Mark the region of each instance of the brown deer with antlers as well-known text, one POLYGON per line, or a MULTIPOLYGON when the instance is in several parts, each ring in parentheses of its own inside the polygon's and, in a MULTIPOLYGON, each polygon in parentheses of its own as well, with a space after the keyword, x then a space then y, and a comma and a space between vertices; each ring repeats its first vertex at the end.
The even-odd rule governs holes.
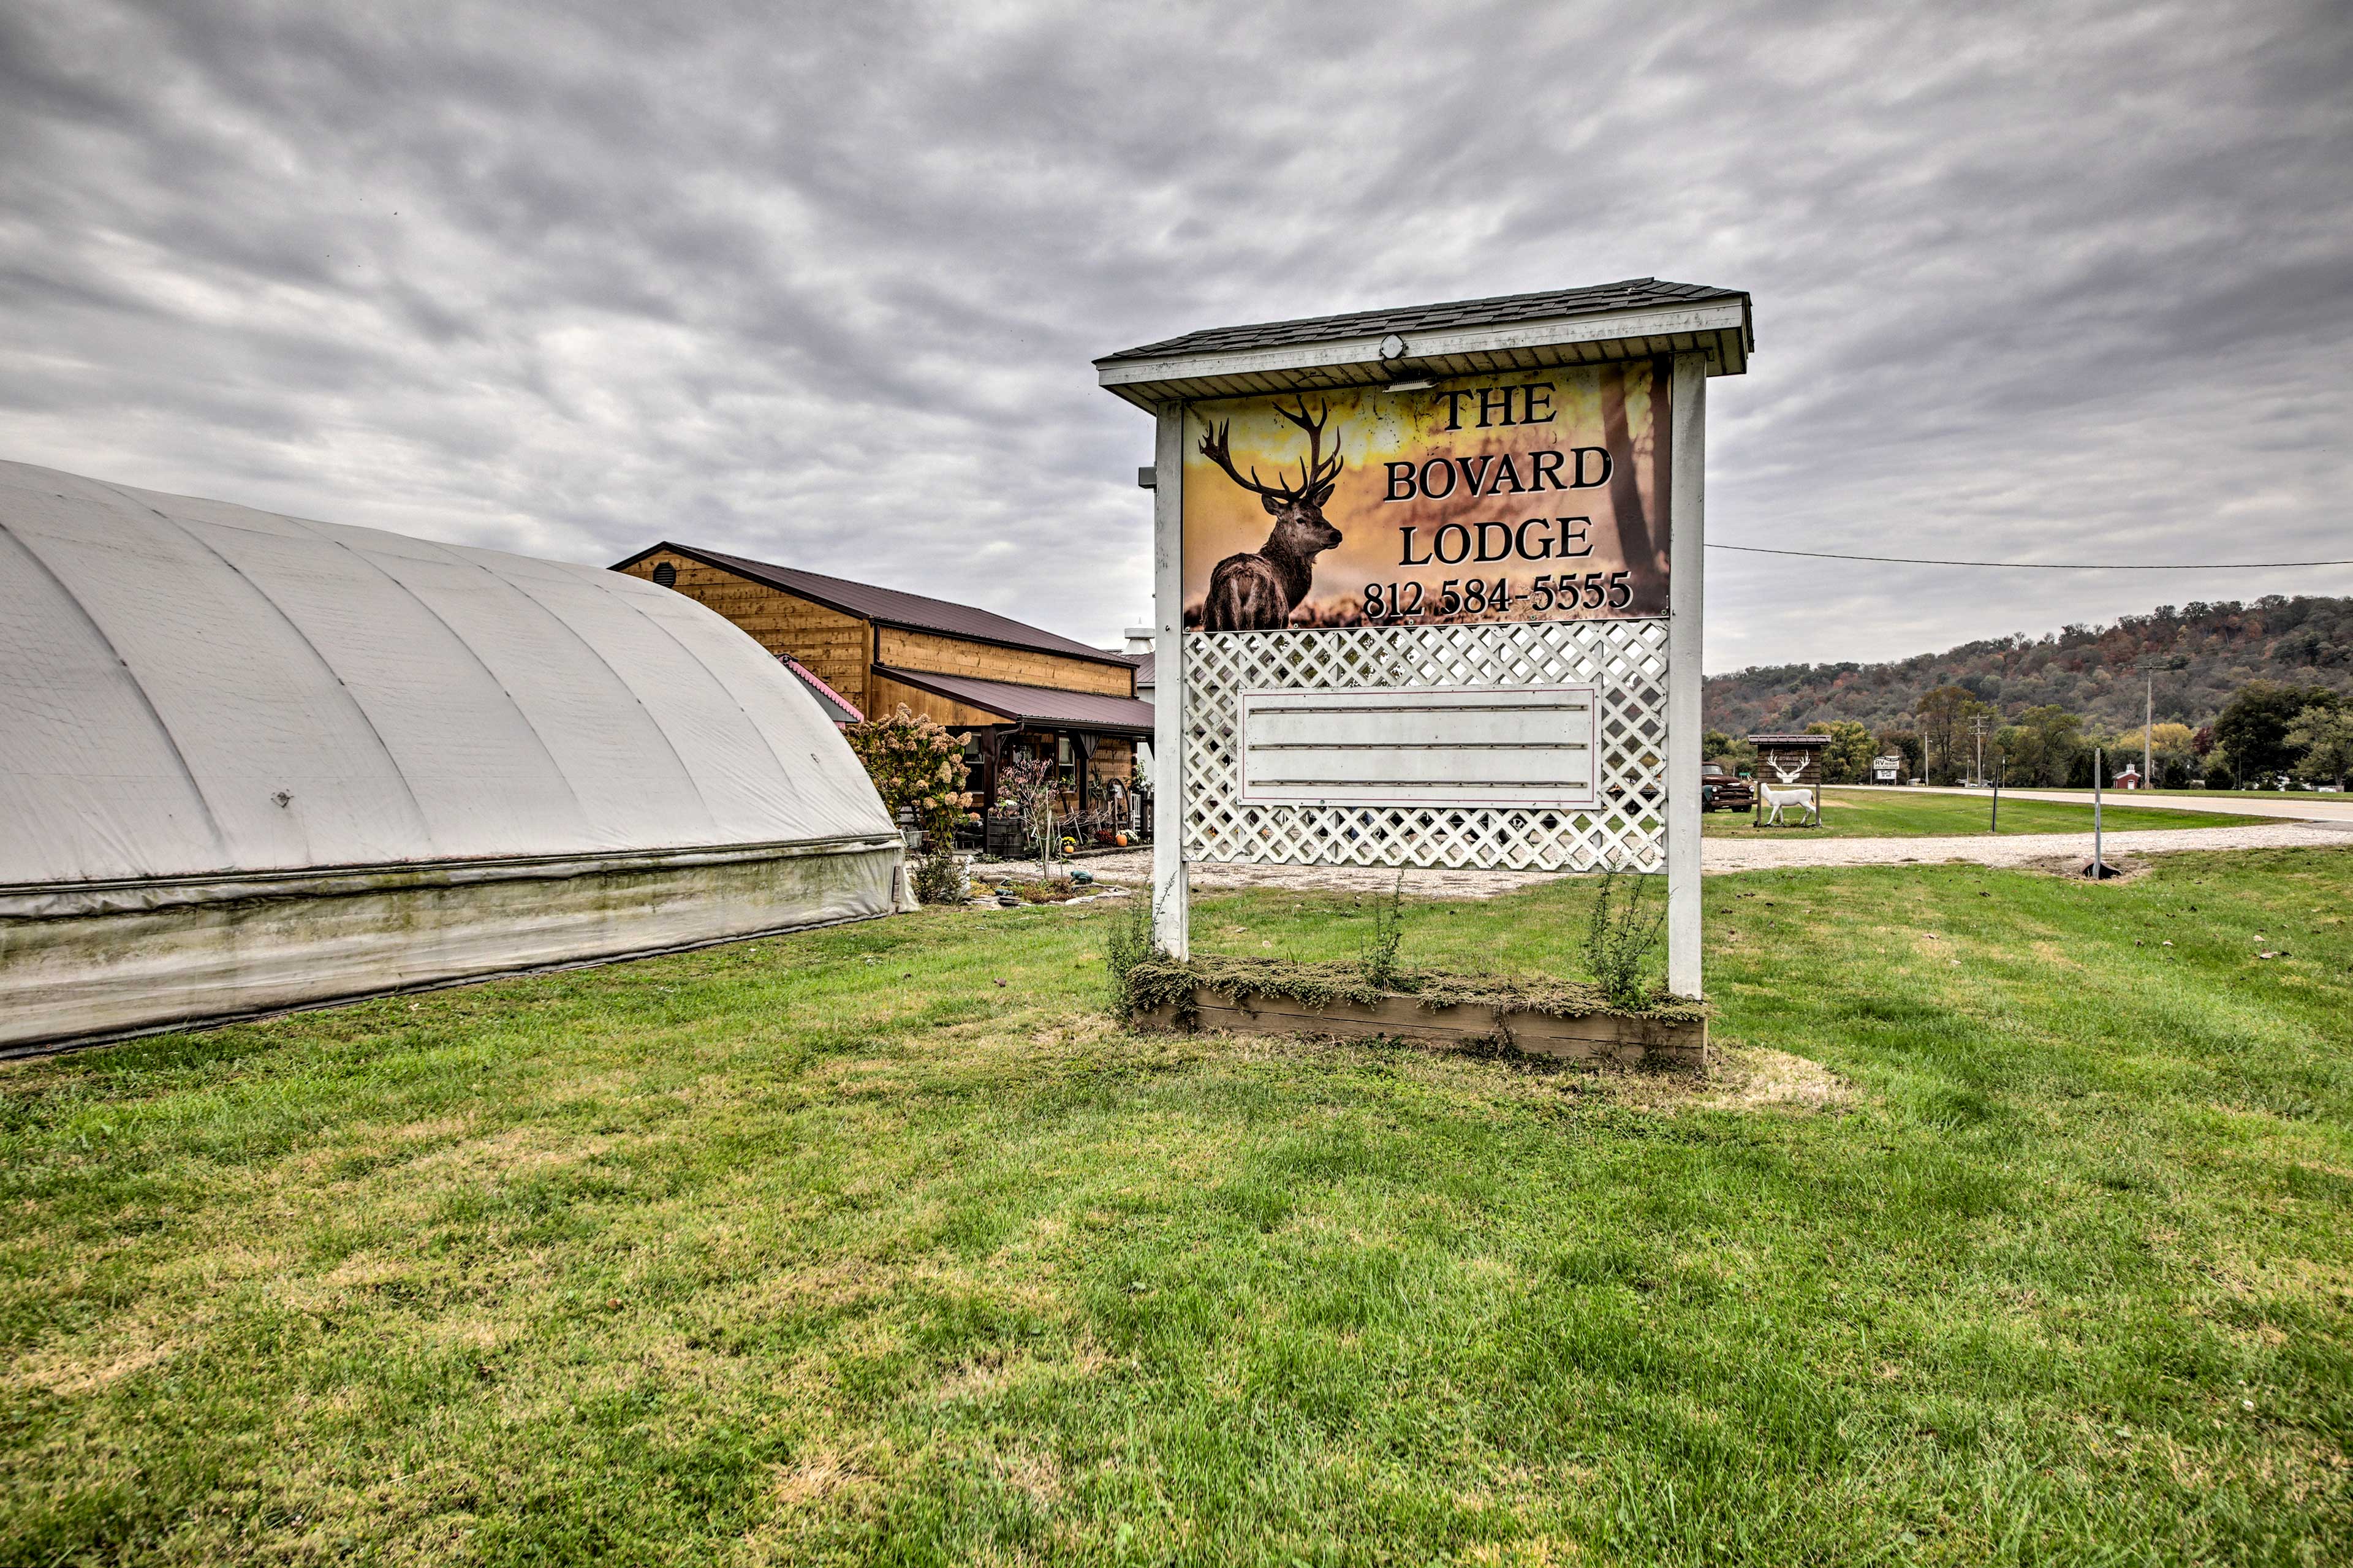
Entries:
POLYGON ((1219 562, 1211 575, 1202 625, 1208 632, 1281 629, 1312 586, 1314 556, 1343 542, 1343 534, 1324 520, 1321 511, 1343 468, 1336 439, 1329 459, 1320 452, 1328 404, 1311 416, 1303 398, 1296 412, 1277 406, 1275 412, 1307 433, 1310 444, 1298 483, 1266 484, 1251 470, 1247 478, 1236 469, 1228 448, 1228 424, 1203 437, 1199 449, 1238 485, 1255 494, 1276 521, 1266 542, 1257 552, 1233 554, 1219 562))

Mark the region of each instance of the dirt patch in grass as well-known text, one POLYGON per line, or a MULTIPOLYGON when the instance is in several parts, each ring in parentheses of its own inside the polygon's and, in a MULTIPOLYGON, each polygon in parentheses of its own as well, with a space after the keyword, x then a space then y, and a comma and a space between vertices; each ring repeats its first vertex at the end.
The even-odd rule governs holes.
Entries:
MULTIPOLYGON (((418 1174, 463 1174, 479 1178, 505 1177, 573 1166, 603 1154, 611 1147, 612 1139, 602 1136, 583 1136, 558 1130, 531 1126, 512 1126, 492 1132, 442 1144, 417 1156, 410 1164, 418 1174)), ((346 1156, 371 1152, 361 1148, 343 1151, 346 1156)))
POLYGON ((1820 1111, 1840 1109, 1855 1101, 1853 1085, 1817 1062, 1770 1047, 1733 1046, 1714 1047, 1706 1078, 1690 1101, 1695 1108, 1747 1110, 1772 1109, 1820 1111))
POLYGON ((1060 1499, 1065 1489, 1061 1462, 1050 1453, 1025 1447, 994 1455, 992 1467, 999 1482, 1026 1495, 1040 1507, 1049 1507, 1060 1499))
POLYGON ((56 1396, 76 1396, 99 1392, 123 1378, 160 1363, 172 1355, 174 1346, 167 1340, 128 1349, 103 1361, 90 1361, 68 1355, 37 1355, 22 1359, 8 1370, 0 1386, 36 1390, 56 1396))
POLYGON ((985 1355, 970 1360, 946 1373, 933 1388, 932 1398, 943 1405, 960 1400, 986 1400, 1015 1388, 1060 1381, 1077 1382, 1099 1375, 1110 1365, 1110 1358, 1092 1341, 1081 1337, 1068 1352, 1043 1356, 1022 1352, 985 1355))
POLYGON ((1712 1042, 1704 1073, 1646 1071, 1612 1067, 1567 1068, 1580 1077, 1582 1092, 1599 1092, 1633 1108, 1672 1115, 1680 1110, 1785 1111, 1814 1112, 1835 1111, 1856 1102, 1853 1085, 1816 1062, 1770 1047, 1712 1042))
POLYGON ((1705 1072, 1643 1069, 1525 1055, 1501 1044, 1451 1048, 1408 1042, 1353 1041, 1327 1037, 1266 1036, 1198 1037, 1213 1044, 1217 1059, 1230 1063, 1297 1062, 1306 1066, 1366 1068, 1456 1093, 1474 1086, 1464 1076, 1471 1063, 1489 1092, 1505 1099, 1556 1102, 1564 1094, 1670 1115, 1683 1110, 1835 1111, 1859 1102, 1853 1084, 1817 1062, 1767 1047, 1711 1044, 1705 1072))
POLYGON ((819 1506, 862 1513, 880 1492, 880 1479, 831 1448, 818 1448, 789 1467, 778 1467, 771 1495, 783 1509, 797 1511, 819 1506))
MULTIPOLYGON (((2090 861, 2088 852, 2040 858, 2021 863, 2018 868, 2080 882, 2089 882, 2084 873, 2090 861)), ((2102 879, 2110 886, 2122 885, 2147 877, 2153 863, 2146 858, 2135 858, 2109 852, 2104 855, 2105 861, 2116 875, 2102 879)))

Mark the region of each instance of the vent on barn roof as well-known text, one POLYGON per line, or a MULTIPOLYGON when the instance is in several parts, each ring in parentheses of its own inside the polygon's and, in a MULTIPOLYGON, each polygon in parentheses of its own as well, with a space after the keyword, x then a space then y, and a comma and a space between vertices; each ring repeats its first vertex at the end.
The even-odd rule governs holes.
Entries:
POLYGON ((672 587, 675 584, 677 574, 675 565, 668 561, 656 564, 651 578, 657 584, 666 587, 672 587))

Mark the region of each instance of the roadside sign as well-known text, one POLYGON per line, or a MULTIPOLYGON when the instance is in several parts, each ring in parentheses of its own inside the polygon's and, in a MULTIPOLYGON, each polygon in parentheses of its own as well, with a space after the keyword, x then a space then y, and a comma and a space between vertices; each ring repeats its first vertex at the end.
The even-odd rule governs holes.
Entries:
POLYGON ((1196 332, 1097 360, 1101 384, 1156 417, 1154 465, 1156 690, 1155 925, 1165 951, 1187 953, 1191 862, 1666 872, 1670 988, 1700 995, 1699 826, 1705 394, 1710 377, 1744 373, 1752 343, 1748 297, 1736 291, 1643 279, 1588 289, 1196 332))

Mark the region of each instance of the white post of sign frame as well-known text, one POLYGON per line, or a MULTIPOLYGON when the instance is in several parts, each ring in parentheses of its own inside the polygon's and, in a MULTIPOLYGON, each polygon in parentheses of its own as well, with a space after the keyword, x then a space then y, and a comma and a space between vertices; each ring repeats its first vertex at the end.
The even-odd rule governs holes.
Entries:
POLYGON ((1183 405, 1167 403, 1157 409, 1154 483, 1155 668, 1154 795, 1153 926, 1157 947, 1180 961, 1189 956, 1189 884, 1185 858, 1186 734, 1187 679, 1183 624, 1183 405))
POLYGON ((1684 353, 1673 359, 1672 396, 1669 679, 1667 762, 1668 985, 1677 995, 1703 995, 1701 809, 1704 583, 1705 359, 1699 353, 1684 353))

